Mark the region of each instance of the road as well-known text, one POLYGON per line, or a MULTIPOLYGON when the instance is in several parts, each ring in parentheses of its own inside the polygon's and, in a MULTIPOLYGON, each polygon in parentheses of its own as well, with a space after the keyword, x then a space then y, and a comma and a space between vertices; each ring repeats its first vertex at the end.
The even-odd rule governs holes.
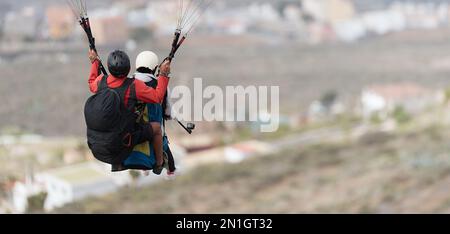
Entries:
POLYGON ((266 142, 269 144, 276 150, 284 150, 290 148, 299 146, 304 145, 312 144, 325 141, 331 141, 344 138, 343 130, 339 128, 335 127, 336 128, 329 128, 316 130, 308 132, 305 132, 287 136, 277 140, 270 142, 266 142))
MULTIPOLYGON (((260 147, 268 150, 261 151, 261 150, 254 153, 247 158, 265 156, 281 152, 288 149, 303 146, 324 142, 328 142, 341 141, 346 136, 346 132, 342 128, 336 127, 331 127, 329 128, 325 128, 299 133, 289 135, 276 140, 259 142, 260 147)), ((221 147, 188 155, 180 161, 183 171, 194 168, 200 165, 215 163, 227 163, 227 158, 225 153, 227 146, 221 147)), ((353 132, 355 132, 359 128, 355 125, 353 132)), ((254 140, 252 142, 248 144, 254 144, 254 140)), ((241 142, 244 144, 247 142, 241 142)))

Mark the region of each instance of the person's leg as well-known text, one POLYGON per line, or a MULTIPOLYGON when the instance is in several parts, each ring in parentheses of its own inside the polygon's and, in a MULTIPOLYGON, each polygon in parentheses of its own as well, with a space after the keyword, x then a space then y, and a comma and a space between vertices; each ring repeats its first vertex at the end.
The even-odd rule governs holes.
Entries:
POLYGON ((133 133, 132 142, 133 147, 136 145, 146 142, 150 142, 154 149, 156 161, 156 166, 153 171, 156 174, 160 174, 165 163, 163 149, 163 136, 162 129, 160 123, 156 122, 149 123, 144 123, 138 124, 135 132, 133 133))
POLYGON ((163 155, 163 136, 161 127, 160 123, 156 122, 152 122, 150 123, 153 133, 153 137, 152 144, 154 149, 156 160, 156 165, 159 167, 163 166, 164 162, 163 155))

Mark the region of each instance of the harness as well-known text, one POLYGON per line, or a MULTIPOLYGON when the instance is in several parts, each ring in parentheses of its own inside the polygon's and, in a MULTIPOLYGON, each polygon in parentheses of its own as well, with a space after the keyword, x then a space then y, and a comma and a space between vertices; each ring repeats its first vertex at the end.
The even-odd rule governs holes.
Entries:
POLYGON ((134 111, 135 108, 138 102, 137 101, 137 96, 134 82, 136 78, 127 78, 122 84, 122 85, 117 88, 110 88, 107 83, 108 76, 104 75, 102 78, 98 87, 98 92, 104 89, 108 88, 117 92, 123 102, 124 106, 124 107, 130 111, 134 111), (125 99, 127 90, 130 90, 129 97, 126 101, 125 99))

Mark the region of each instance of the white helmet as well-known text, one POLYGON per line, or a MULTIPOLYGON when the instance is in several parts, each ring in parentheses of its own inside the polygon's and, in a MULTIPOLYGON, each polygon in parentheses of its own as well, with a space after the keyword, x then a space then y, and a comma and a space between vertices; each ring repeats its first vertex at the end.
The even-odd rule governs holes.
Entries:
POLYGON ((136 69, 143 67, 146 68, 153 70, 159 65, 159 59, 157 55, 153 52, 149 51, 143 51, 145 52, 141 52, 137 57, 136 62, 136 69))

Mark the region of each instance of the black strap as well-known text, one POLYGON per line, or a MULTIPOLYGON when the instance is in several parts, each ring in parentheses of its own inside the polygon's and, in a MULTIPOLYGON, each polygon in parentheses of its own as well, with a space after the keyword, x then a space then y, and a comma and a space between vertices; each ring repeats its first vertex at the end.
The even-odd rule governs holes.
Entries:
POLYGON ((122 85, 117 88, 113 89, 116 90, 118 92, 119 92, 120 95, 124 96, 124 95, 130 86, 134 81, 134 80, 135 79, 125 78, 124 83, 123 81, 122 85))
POLYGON ((169 117, 171 116, 166 116, 166 110, 168 105, 167 101, 168 97, 168 91, 166 91, 163 102, 162 103, 162 111, 163 119, 167 119, 165 118, 169 117))
POLYGON ((169 172, 173 172, 172 173, 176 171, 177 170, 173 154, 172 153, 170 148, 169 146, 166 152, 168 157, 168 160, 169 172))
POLYGON ((127 108, 132 111, 135 107, 137 99, 136 91, 134 81, 136 80, 133 78, 126 78, 122 85, 119 87, 114 89, 119 95, 121 97, 121 101, 125 99, 126 92, 130 89, 130 96, 129 96, 127 108))
POLYGON ((128 102, 128 106, 131 111, 133 111, 134 107, 136 106, 138 101, 137 98, 136 89, 134 81, 136 79, 133 79, 133 83, 130 86, 130 94, 128 102))
POLYGON ((106 75, 105 74, 102 78, 98 87, 98 91, 108 88, 107 82, 108 76, 106 75))
POLYGON ((156 89, 158 84, 158 80, 157 79, 153 79, 150 81, 145 83, 146 85, 153 88, 154 89, 156 89))

